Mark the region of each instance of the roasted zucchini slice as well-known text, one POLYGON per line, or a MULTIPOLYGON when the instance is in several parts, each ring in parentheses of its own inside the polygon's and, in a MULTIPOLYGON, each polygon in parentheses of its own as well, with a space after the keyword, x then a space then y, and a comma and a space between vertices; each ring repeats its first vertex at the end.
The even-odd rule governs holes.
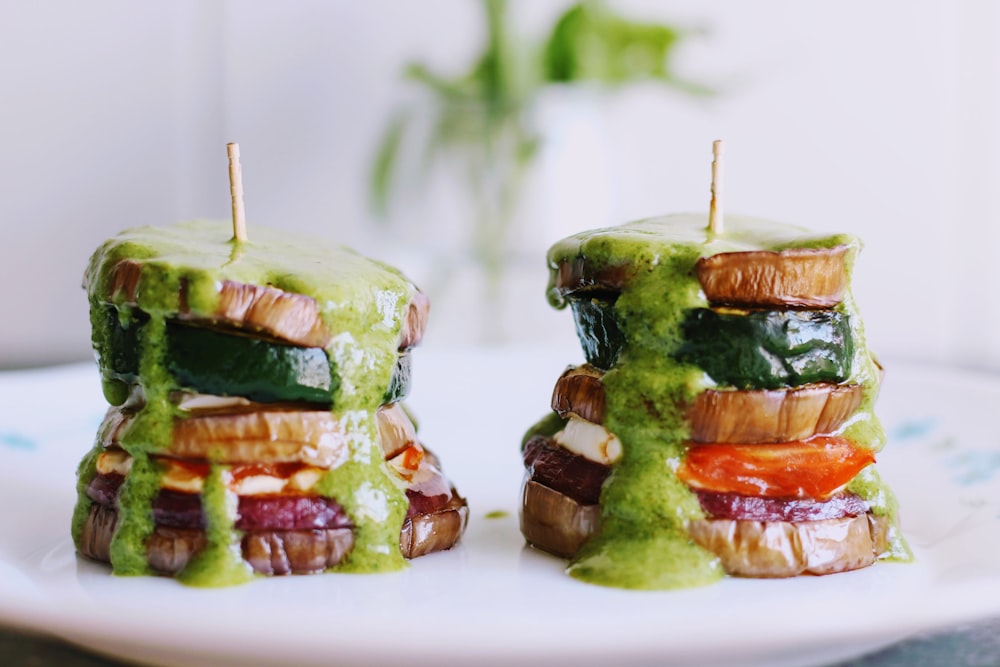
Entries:
MULTIPOLYGON (((672 353, 674 359, 700 367, 720 386, 748 389, 775 389, 822 382, 839 384, 850 377, 854 346, 849 316, 838 310, 749 310, 697 308, 689 311, 681 325, 683 341, 672 353)), ((586 361, 597 369, 608 370, 616 364, 626 344, 626 337, 619 325, 615 308, 616 294, 569 298, 586 361)))
POLYGON ((625 338, 618 324, 614 307, 618 294, 606 294, 575 297, 570 299, 578 336, 587 362, 598 369, 608 370, 615 365, 625 343, 625 338))
POLYGON ((293 346, 253 337, 168 321, 166 335, 166 367, 182 388, 206 394, 241 396, 258 402, 299 401, 330 404, 340 379, 331 370, 330 362, 323 348, 293 346))
POLYGON ((111 404, 117 406, 123 404, 130 394, 130 386, 137 383, 139 371, 139 351, 144 325, 150 319, 147 314, 137 309, 129 308, 119 309, 111 305, 93 306, 91 310, 92 340, 102 378, 102 387, 106 400, 111 404))
POLYGON ((685 340, 674 354, 677 360, 695 365, 702 369, 718 384, 744 389, 774 389, 820 382, 840 383, 850 376, 854 345, 850 324, 846 314, 833 310, 780 310, 728 311, 700 308, 689 311, 681 327, 685 340))
MULTIPOLYGON (((243 397, 256 402, 301 402, 325 405, 333 404, 340 380, 324 349, 291 345, 234 331, 214 329, 181 321, 171 321, 166 324, 163 352, 164 366, 177 383, 177 388, 203 394, 243 397)), ((143 349, 146 345, 146 323, 150 317, 136 309, 103 304, 96 307, 93 315, 95 348, 104 383, 105 396, 112 405, 120 405, 126 400, 131 385, 141 384, 139 364, 143 349)), ((392 378, 383 396, 383 403, 398 402, 408 394, 411 381, 410 354, 403 352, 398 355, 392 378)))

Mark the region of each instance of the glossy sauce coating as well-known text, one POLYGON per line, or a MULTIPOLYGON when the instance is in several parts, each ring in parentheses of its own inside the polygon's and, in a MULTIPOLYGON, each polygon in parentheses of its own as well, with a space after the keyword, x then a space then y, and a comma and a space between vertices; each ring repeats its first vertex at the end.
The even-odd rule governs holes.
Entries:
MULTIPOLYGON (((675 473, 687 453, 690 431, 685 411, 704 390, 720 388, 699 366, 678 361, 674 353, 683 343, 682 325, 690 310, 710 307, 695 271, 700 259, 735 252, 778 251, 793 248, 836 248, 849 278, 860 243, 850 235, 813 235, 802 228, 730 215, 723 234, 710 233, 705 215, 674 215, 576 234, 555 244, 548 253, 550 277, 547 295, 553 307, 562 308, 580 294, 613 295, 614 319, 624 340, 620 357, 601 379, 605 387, 605 426, 622 440, 624 453, 602 490, 600 530, 571 560, 568 573, 585 581, 619 587, 652 589, 686 587, 708 583, 724 575, 718 557, 690 541, 687 524, 706 517, 696 495, 675 473)), ((880 373, 866 346, 862 322, 848 285, 834 310, 847 316, 853 345, 847 382, 863 387, 859 408, 838 433, 871 453, 884 446, 884 432, 873 410, 880 373)), ((875 514, 888 516, 895 527, 896 502, 869 465, 848 486, 848 490, 864 499, 875 514)), ((890 533, 890 555, 903 557, 907 550, 896 526, 890 533)))
MULTIPOLYGON (((178 420, 184 416, 169 398, 177 383, 166 370, 166 322, 181 319, 274 339, 284 336, 296 345, 321 345, 339 382, 331 415, 348 435, 348 459, 326 472, 311 491, 323 497, 336 499, 356 527, 354 547, 338 570, 367 572, 398 569, 406 565, 399 548, 399 531, 407 513, 408 498, 388 474, 378 442, 375 413, 392 381, 408 307, 417 289, 396 270, 344 247, 256 228, 249 242, 234 242, 229 225, 212 222, 193 222, 164 227, 143 227, 125 231, 103 244, 92 256, 83 281, 91 303, 94 347, 99 357, 114 354, 105 305, 115 306, 124 325, 142 314, 143 330, 137 373, 145 402, 116 443, 134 457, 132 468, 121 488, 119 525, 109 550, 113 569, 118 574, 149 574, 143 546, 153 531, 151 507, 159 491, 161 470, 149 453, 169 452, 178 420), (274 330, 269 329, 271 311, 286 314, 274 330)), ((202 495, 206 545, 178 576, 183 581, 204 586, 234 583, 250 577, 249 567, 239 556, 235 499, 226 487, 230 466, 211 462, 202 495)), ((77 505, 73 528, 76 539, 91 504, 85 489, 95 474, 102 435, 96 447, 80 462, 77 505)))

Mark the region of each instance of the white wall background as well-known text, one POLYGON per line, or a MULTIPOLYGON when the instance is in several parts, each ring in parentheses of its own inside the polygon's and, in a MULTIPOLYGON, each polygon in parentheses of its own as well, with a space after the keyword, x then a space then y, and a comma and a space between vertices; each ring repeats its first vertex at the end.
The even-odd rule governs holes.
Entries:
MULTIPOLYGON (((854 279, 872 346, 881 353, 1000 369, 1000 204, 1000 10, 988 0, 844 0, 840 2, 611 0, 613 6, 631 15, 706 29, 679 54, 678 69, 723 91, 717 99, 699 102, 647 85, 596 103, 592 95, 549 95, 538 112, 551 131, 520 224, 529 263, 513 278, 506 311, 497 314, 522 340, 573 340, 569 316, 546 308, 543 252, 550 242, 570 231, 668 212, 707 209, 711 139, 727 139, 726 210, 859 234, 867 242, 854 279)), ((426 239, 463 226, 454 186, 436 182, 431 200, 391 227, 374 225, 366 201, 368 169, 375 145, 394 105, 407 96, 398 79, 403 62, 416 56, 441 69, 470 58, 481 36, 479 5, 471 0, 288 1, 0 0, 0 368, 89 357, 89 327, 80 279, 88 256, 102 240, 123 227, 229 214, 225 142, 241 142, 248 223, 329 235, 400 266, 419 282, 427 281, 434 259, 426 239)), ((475 340, 454 288, 437 296, 427 345, 475 340)), ((512 0, 518 23, 531 35, 544 30, 566 2, 512 0)))

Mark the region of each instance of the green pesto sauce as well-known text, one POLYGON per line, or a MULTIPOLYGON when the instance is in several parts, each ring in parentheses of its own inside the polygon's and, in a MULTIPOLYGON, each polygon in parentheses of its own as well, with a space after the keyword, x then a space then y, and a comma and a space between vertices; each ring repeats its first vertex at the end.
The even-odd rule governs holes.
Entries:
POLYGON ((531 427, 527 431, 522 439, 521 448, 523 451, 529 440, 536 435, 541 435, 550 437, 554 435, 565 427, 568 420, 561 418, 554 410, 543 417, 531 427))
MULTIPOLYGON (((687 522, 705 517, 694 494, 673 474, 685 454, 689 431, 682 408, 714 383, 699 367, 675 361, 672 353, 681 343, 681 322, 688 310, 708 306, 694 271, 697 259, 724 252, 848 246, 846 266, 849 277, 861 243, 847 234, 816 236, 801 228, 750 218, 727 216, 724 234, 710 233, 705 215, 674 215, 576 234, 559 242, 549 249, 550 282, 547 293, 552 306, 563 309, 567 302, 554 287, 558 265, 582 258, 592 270, 628 266, 631 275, 614 304, 616 319, 626 341, 617 364, 602 377, 606 388, 606 425, 623 443, 623 454, 601 492, 601 529, 572 559, 567 570, 571 576, 593 583, 623 588, 664 589, 704 585, 724 575, 717 558, 687 538, 687 522)), ((867 348, 860 316, 849 290, 839 308, 849 316, 855 345, 850 382, 864 385, 862 406, 842 433, 860 445, 878 451, 885 443, 884 431, 873 410, 880 374, 867 348)), ((861 474, 849 488, 871 502, 875 512, 889 516, 895 529, 891 534, 893 556, 908 554, 896 521, 896 508, 890 493, 873 471, 861 474)))
POLYGON ((145 546, 153 530, 152 514, 150 507, 159 490, 162 471, 155 461, 146 456, 134 457, 131 469, 119 491, 119 501, 118 520, 114 537, 111 543, 110 556, 115 574, 132 575, 152 574, 148 564, 145 546))
POLYGON ((346 572, 379 572, 397 570, 406 566, 399 548, 400 532, 409 504, 404 491, 394 486, 386 473, 381 449, 377 440, 377 427, 373 411, 358 410, 341 416, 345 422, 345 431, 351 434, 349 442, 350 456, 346 463, 327 472, 316 485, 315 490, 323 495, 334 498, 355 521, 354 545, 344 562, 335 569, 346 572))
POLYGON ((79 544, 81 539, 83 526, 89 514, 92 503, 86 493, 87 488, 95 475, 97 458, 101 450, 99 441, 83 458, 77 468, 77 483, 76 488, 78 500, 75 506, 71 522, 71 535, 75 544, 79 544))
MULTIPOLYGON (((92 341, 99 359, 113 353, 112 331, 100 312, 109 303, 117 307, 122 325, 144 320, 136 339, 139 355, 138 376, 146 403, 121 437, 121 446, 133 456, 133 468, 122 488, 118 526, 110 551, 115 574, 147 574, 145 543, 154 528, 149 507, 159 487, 160 473, 147 455, 169 448, 174 420, 180 415, 168 396, 177 387, 166 366, 166 321, 179 313, 182 285, 186 286, 188 316, 211 321, 218 307, 220 290, 224 280, 272 287, 312 297, 332 338, 325 349, 333 373, 340 378, 334 403, 337 418, 351 420, 355 440, 350 461, 323 477, 316 490, 341 502, 356 526, 355 546, 344 568, 353 571, 385 571, 406 566, 397 544, 407 505, 405 494, 393 481, 377 449, 374 413, 389 385, 397 359, 397 348, 407 306, 416 288, 397 270, 339 245, 260 228, 253 228, 250 241, 235 242, 228 223, 197 221, 166 226, 128 229, 102 244, 91 257, 83 282, 91 305, 92 341), (140 276, 134 300, 127 302, 125 294, 111 294, 112 269, 122 259, 140 263, 140 276)), ((247 579, 243 566, 233 560, 238 554, 239 540, 218 465, 214 467, 202 499, 208 525, 206 547, 177 578, 192 585, 222 585, 247 579)), ((110 404, 121 405, 128 397, 127 381, 105 377, 104 393, 110 404)), ((82 475, 74 521, 75 536, 90 503, 82 475)), ((85 462, 88 474, 92 475, 93 462, 85 462)))
POLYGON ((237 517, 238 497, 226 488, 229 467, 213 464, 205 481, 202 493, 202 504, 204 509, 206 545, 191 560, 177 577, 185 584, 205 587, 237 584, 250 580, 253 575, 252 567, 242 558, 241 544, 242 534, 233 527, 237 517))

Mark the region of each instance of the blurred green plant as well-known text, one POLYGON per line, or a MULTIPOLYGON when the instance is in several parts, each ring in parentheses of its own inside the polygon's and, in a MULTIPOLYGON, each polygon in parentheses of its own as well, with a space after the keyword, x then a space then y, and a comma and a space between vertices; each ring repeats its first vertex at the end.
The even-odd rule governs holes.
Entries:
POLYGON ((613 12, 603 0, 583 0, 570 6, 561 14, 541 44, 534 44, 511 29, 507 0, 482 0, 486 27, 485 45, 468 71, 455 77, 437 73, 420 62, 411 62, 405 66, 405 78, 423 88, 430 103, 430 113, 416 105, 398 109, 389 122, 375 156, 370 179, 370 200, 379 218, 387 218, 399 187, 402 153, 409 140, 424 144, 419 149, 418 173, 425 174, 442 163, 450 164, 463 179, 477 211, 472 231, 472 255, 485 272, 488 298, 495 297, 502 277, 510 224, 516 210, 527 170, 538 153, 542 137, 533 125, 531 112, 538 97, 547 87, 591 84, 611 90, 640 81, 654 81, 696 96, 712 95, 710 88, 676 77, 671 66, 671 54, 693 31, 672 26, 629 20, 613 12))

